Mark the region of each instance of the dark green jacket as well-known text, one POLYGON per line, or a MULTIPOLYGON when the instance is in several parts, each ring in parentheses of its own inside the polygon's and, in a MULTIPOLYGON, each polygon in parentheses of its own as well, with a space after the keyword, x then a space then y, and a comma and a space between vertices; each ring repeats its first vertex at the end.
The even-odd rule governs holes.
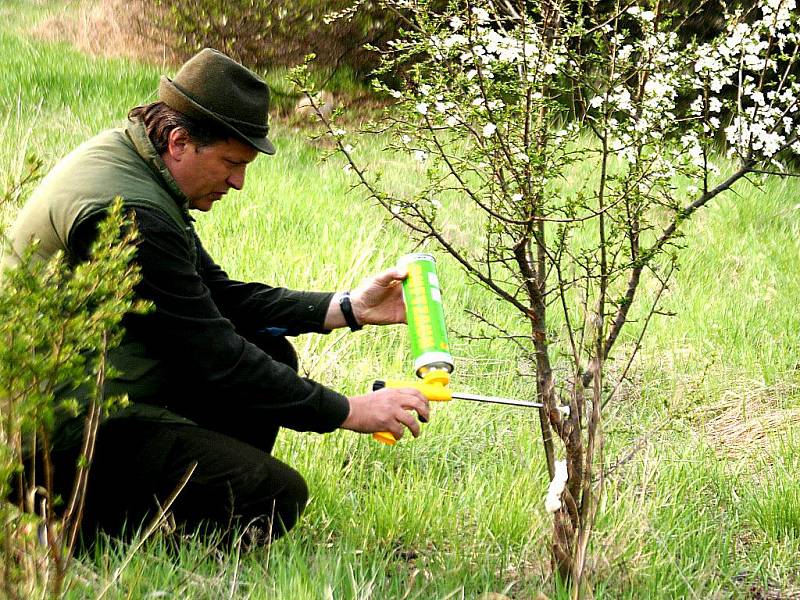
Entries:
MULTIPOLYGON (((180 420, 181 409, 198 393, 219 399, 219 411, 249 419, 256 417, 268 424, 321 432, 335 430, 348 415, 347 398, 315 382, 301 377, 247 340, 266 331, 286 335, 323 331, 323 321, 332 293, 300 292, 258 284, 233 281, 211 260, 196 235, 186 208, 187 200, 151 144, 141 123, 135 120, 127 128, 104 132, 77 148, 54 168, 31 196, 11 230, 11 240, 17 254, 34 238, 40 241, 37 253, 44 259, 61 249, 74 261, 84 260, 96 227, 113 198, 121 195, 126 206, 136 213, 140 236, 136 259, 141 267, 143 280, 137 287, 138 295, 153 302, 156 310, 146 316, 130 315, 123 321, 126 331, 124 344, 109 357, 121 375, 108 383, 110 393, 128 393, 131 404, 120 414, 144 419, 180 420)), ((79 421, 73 419, 59 425, 64 443, 73 443, 80 430, 79 421)), ((5 261, 13 264, 13 253, 5 261)))

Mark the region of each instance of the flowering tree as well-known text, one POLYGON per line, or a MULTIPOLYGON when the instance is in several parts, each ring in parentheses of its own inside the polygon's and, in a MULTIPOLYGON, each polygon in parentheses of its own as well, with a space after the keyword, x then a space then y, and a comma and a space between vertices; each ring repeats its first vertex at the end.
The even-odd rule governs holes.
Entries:
MULTIPOLYGON (((450 3, 446 8, 423 0, 387 0, 386 7, 407 20, 404 35, 392 43, 377 74, 376 87, 397 100, 382 117, 389 150, 409 154, 426 165, 426 178, 416 191, 402 196, 386 190, 379 177, 360 164, 346 133, 332 121, 323 119, 360 187, 414 234, 431 239, 457 260, 471 277, 519 312, 526 342, 520 343, 520 332, 497 328, 497 335, 515 342, 521 355, 536 366, 536 398, 546 406, 540 412, 540 425, 551 484, 545 507, 554 515, 553 568, 581 594, 586 554, 603 481, 602 408, 616 396, 668 284, 677 259, 681 226, 699 209, 742 179, 788 174, 782 161, 800 148, 798 141, 798 20, 794 0, 760 0, 750 10, 725 12, 725 30, 707 40, 688 39, 679 19, 663 2, 569 3, 554 0, 450 3), (441 205, 446 200, 459 203, 461 213, 481 223, 484 239, 479 247, 450 234, 441 205), (386 73, 402 73, 402 84, 380 83, 386 73), (610 377, 605 366, 611 358, 621 367, 610 377), (656 282, 648 294, 640 290, 645 281, 656 282), (616 344, 624 330, 630 344, 616 344), (565 404, 571 409, 568 417, 556 409, 565 404)), ((293 73, 296 83, 311 93, 301 68, 293 73)))

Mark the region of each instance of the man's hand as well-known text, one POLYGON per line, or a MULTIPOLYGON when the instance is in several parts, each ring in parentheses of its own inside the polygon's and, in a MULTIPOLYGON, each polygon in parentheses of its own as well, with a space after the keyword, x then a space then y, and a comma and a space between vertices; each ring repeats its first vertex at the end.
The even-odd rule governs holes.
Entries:
POLYGON ((340 427, 361 433, 390 432, 399 440, 407 427, 415 438, 420 435, 420 424, 411 411, 415 411, 420 418, 427 421, 430 416, 428 400, 415 388, 385 388, 375 392, 349 398, 350 408, 350 413, 340 427))
MULTIPOLYGON (((360 325, 372 324, 377 325, 405 323, 405 306, 402 296, 402 281, 408 276, 406 271, 394 267, 364 280, 350 294, 354 316, 360 325)), ((340 294, 335 294, 331 302, 325 320, 325 328, 330 329, 346 326, 346 323, 339 307, 340 294)))
POLYGON ((402 296, 402 282, 407 276, 407 272, 394 267, 362 281, 356 289, 351 292, 351 298, 354 314, 360 324, 393 324, 405 322, 405 306, 402 296))

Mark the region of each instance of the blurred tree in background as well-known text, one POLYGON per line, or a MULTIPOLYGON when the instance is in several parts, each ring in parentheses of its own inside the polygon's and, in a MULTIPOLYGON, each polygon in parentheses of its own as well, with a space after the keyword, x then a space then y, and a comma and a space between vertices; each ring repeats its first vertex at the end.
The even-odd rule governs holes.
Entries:
POLYGON ((379 62, 379 56, 366 48, 370 45, 380 47, 397 35, 402 20, 398 13, 386 10, 375 2, 364 0, 354 3, 350 0, 199 0, 189 3, 178 0, 158 0, 154 2, 143 2, 134 17, 137 32, 142 36, 158 42, 171 49, 179 60, 185 60, 201 48, 212 47, 222 51, 251 68, 262 71, 272 67, 296 65, 309 53, 317 54, 319 66, 331 68, 346 66, 359 75, 366 76, 379 62), (346 11, 352 18, 329 21, 328 14, 346 11))

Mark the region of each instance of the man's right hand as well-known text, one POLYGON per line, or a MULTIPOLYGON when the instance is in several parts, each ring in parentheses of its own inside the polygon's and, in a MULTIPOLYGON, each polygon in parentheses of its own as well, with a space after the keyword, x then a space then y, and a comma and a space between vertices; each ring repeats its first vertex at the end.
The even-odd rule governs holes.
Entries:
POLYGON ((411 411, 415 411, 422 420, 427 421, 430 417, 428 400, 417 390, 413 388, 386 388, 363 395, 349 398, 350 408, 350 413, 340 427, 362 433, 391 432, 396 439, 400 439, 407 427, 415 438, 420 435, 420 426, 418 420, 411 411))

